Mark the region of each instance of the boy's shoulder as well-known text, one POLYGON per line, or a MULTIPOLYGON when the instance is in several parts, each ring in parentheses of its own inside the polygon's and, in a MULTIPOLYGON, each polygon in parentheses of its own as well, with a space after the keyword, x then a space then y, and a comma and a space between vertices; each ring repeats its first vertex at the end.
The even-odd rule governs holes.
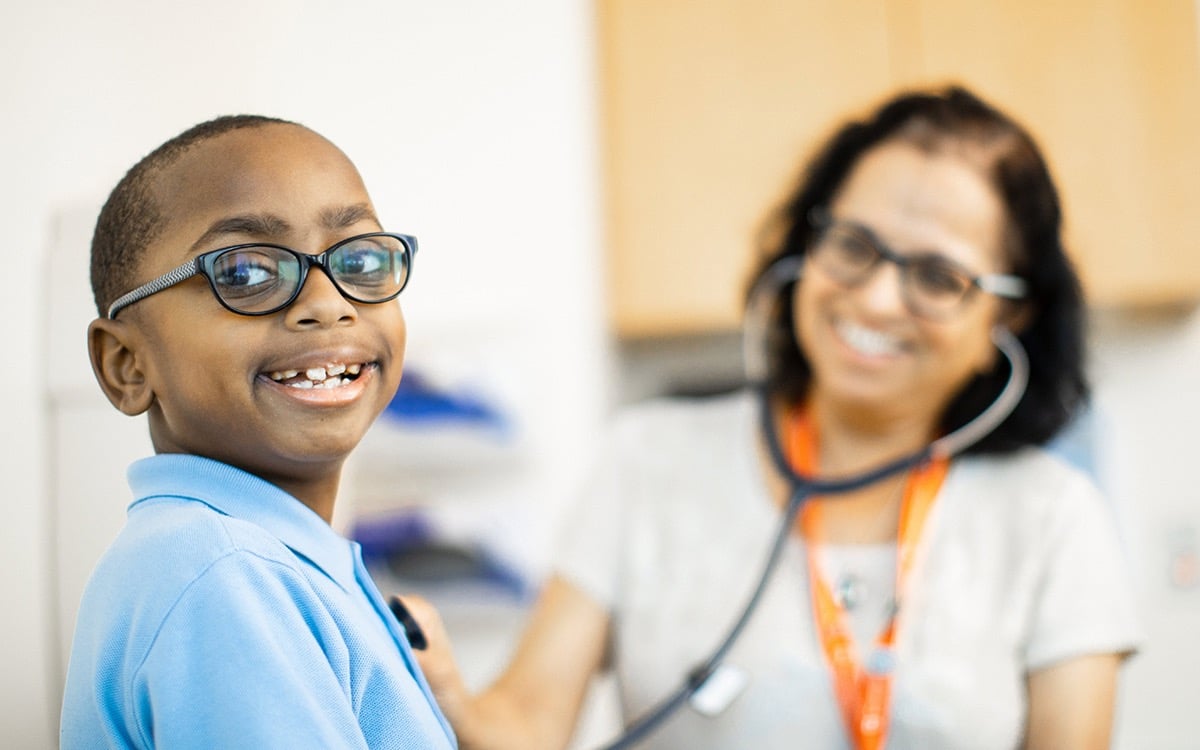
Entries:
POLYGON ((290 564, 294 558, 284 543, 266 530, 252 523, 226 515, 197 498, 182 497, 158 497, 141 500, 131 507, 125 526, 103 558, 98 570, 107 565, 123 568, 130 567, 140 568, 143 575, 168 580, 174 578, 184 581, 193 579, 218 560, 231 554, 247 554, 267 560, 290 564), (149 567, 155 561, 163 563, 161 568, 153 569, 149 567))
POLYGON ((198 456, 173 454, 156 456, 133 463, 129 471, 130 486, 136 498, 129 508, 126 523, 97 566, 92 583, 106 576, 120 578, 126 573, 146 591, 152 591, 155 583, 174 589, 186 586, 221 560, 233 555, 296 568, 300 562, 279 534, 287 525, 288 513, 298 512, 299 501, 255 476, 225 464, 198 456))
POLYGON ((336 626, 345 593, 355 586, 350 544, 297 499, 259 477, 223 463, 197 456, 167 453, 133 463, 128 474, 134 497, 125 526, 96 566, 84 592, 76 624, 72 663, 80 653, 80 669, 91 674, 88 664, 119 653, 120 669, 135 670, 154 653, 163 652, 154 643, 199 637, 220 641, 255 628, 285 635, 306 628, 309 616, 330 627, 336 626))
POLYGON ((295 556, 283 542, 258 526, 223 514, 198 500, 180 497, 160 497, 141 501, 131 508, 126 524, 95 567, 85 591, 81 609, 86 610, 90 606, 110 611, 116 606, 160 622, 197 581, 207 576, 228 577, 244 573, 248 567, 269 568, 278 571, 298 568, 295 556))

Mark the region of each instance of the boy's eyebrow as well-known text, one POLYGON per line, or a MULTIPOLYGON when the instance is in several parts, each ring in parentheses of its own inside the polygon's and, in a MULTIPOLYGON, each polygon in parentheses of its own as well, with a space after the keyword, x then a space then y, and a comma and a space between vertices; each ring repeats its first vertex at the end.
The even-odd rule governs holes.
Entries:
MULTIPOLYGON (((265 238, 278 237, 290 231, 292 226, 287 220, 273 214, 245 214, 226 217, 216 220, 193 244, 190 250, 193 252, 221 235, 234 234, 265 238)), ((361 203, 352 205, 324 209, 320 215, 320 221, 325 228, 335 230, 344 228, 368 219, 379 226, 379 222, 369 204, 361 203)))
POLYGON ((379 227, 379 222, 369 204, 364 203, 326 209, 321 212, 321 223, 328 229, 341 229, 366 220, 372 221, 379 227))
POLYGON ((246 214, 227 217, 216 220, 193 244, 190 250, 194 251, 218 236, 229 234, 236 234, 263 237, 276 237, 286 233, 291 227, 290 223, 280 217, 270 214, 246 214))

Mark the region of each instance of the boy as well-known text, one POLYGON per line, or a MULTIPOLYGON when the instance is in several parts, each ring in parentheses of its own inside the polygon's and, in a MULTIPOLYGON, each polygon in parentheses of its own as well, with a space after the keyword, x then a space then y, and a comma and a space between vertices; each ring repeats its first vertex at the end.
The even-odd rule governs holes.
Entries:
POLYGON ((155 455, 129 467, 134 498, 125 528, 97 566, 83 597, 65 689, 61 747, 330 748, 453 748, 456 742, 413 657, 402 626, 393 618, 361 564, 358 548, 329 527, 343 461, 397 390, 407 336, 397 297, 407 280, 416 246, 414 238, 383 233, 357 170, 344 154, 318 134, 292 122, 238 115, 200 124, 164 144, 132 168, 111 194, 98 219, 92 247, 92 284, 100 316, 88 329, 89 352, 97 380, 113 405, 128 415, 147 413, 155 455))

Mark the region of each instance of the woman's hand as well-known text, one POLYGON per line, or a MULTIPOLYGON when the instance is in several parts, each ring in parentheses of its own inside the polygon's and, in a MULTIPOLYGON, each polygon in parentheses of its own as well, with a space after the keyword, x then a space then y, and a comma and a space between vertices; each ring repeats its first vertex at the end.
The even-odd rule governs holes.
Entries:
POLYGON ((431 603, 419 596, 409 595, 399 597, 419 626, 425 637, 426 649, 413 651, 428 683, 441 709, 457 732, 460 725, 466 725, 470 723, 469 712, 473 698, 465 686, 450 641, 439 613, 431 603))
POLYGON ((604 608, 575 586, 558 577, 551 577, 541 592, 515 654, 503 674, 485 691, 477 695, 468 692, 454 657, 441 617, 431 604, 415 595, 401 598, 426 635, 428 648, 414 652, 439 705, 454 729, 462 750, 554 750, 566 747, 572 735, 592 675, 601 667, 605 654, 609 618, 604 608))

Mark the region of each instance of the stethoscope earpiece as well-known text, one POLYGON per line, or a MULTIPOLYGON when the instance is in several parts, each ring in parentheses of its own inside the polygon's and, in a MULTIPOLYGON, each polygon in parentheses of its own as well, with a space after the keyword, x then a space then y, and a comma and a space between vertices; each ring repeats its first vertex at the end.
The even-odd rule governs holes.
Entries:
POLYGON ((746 379, 753 384, 765 383, 768 376, 768 367, 765 340, 769 324, 769 316, 772 304, 777 301, 779 293, 788 285, 799 281, 803 275, 804 257, 800 255, 789 255, 775 261, 760 274, 751 289, 743 320, 742 342, 743 346, 743 366, 746 379))

